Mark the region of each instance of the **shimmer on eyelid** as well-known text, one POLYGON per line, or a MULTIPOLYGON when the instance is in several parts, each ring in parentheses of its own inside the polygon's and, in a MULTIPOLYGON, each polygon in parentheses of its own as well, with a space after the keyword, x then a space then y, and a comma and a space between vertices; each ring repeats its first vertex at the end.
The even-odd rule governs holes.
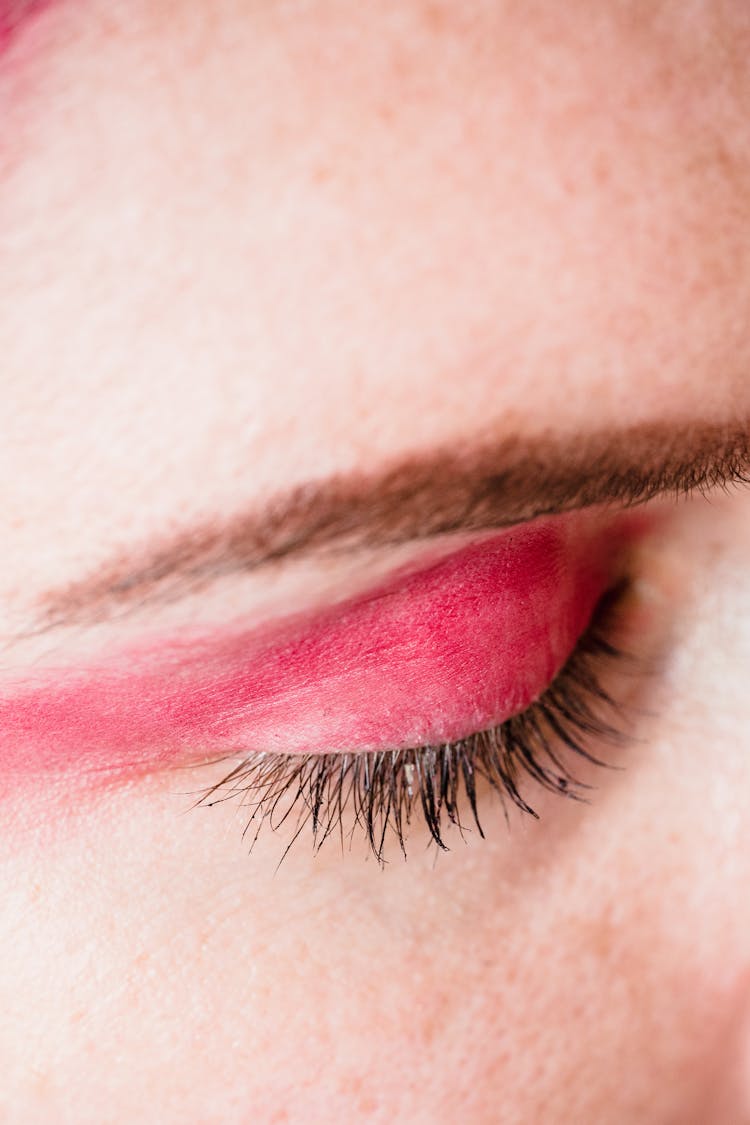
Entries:
POLYGON ((573 513, 518 528, 460 550, 424 569, 401 577, 349 602, 254 633, 231 630, 167 641, 153 650, 129 652, 105 667, 89 669, 0 701, 0 769, 24 774, 73 769, 88 772, 135 772, 219 756, 268 750, 287 752, 364 751, 451 741, 497 723, 525 708, 546 688, 585 630, 597 601, 614 578, 615 558, 628 538, 631 518, 573 513))

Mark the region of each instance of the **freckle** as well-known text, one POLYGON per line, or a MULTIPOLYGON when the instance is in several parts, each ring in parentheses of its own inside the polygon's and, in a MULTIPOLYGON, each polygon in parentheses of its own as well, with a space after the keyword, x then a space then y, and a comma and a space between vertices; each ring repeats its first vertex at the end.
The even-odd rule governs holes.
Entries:
POLYGON ((312 169, 311 178, 314 183, 329 183, 333 178, 333 172, 329 165, 318 165, 312 169))
POLYGON ((595 160, 593 170, 595 182, 599 185, 605 186, 611 181, 611 172, 609 160, 602 154, 598 154, 595 160))
POLYGON ((440 33, 445 30, 448 19, 448 15, 444 7, 440 4, 431 3, 425 6, 423 17, 425 26, 431 31, 435 33, 440 33))
POLYGON ((377 109, 377 115, 380 121, 386 124, 390 124, 394 121, 396 114, 395 108, 390 104, 382 103, 377 109))

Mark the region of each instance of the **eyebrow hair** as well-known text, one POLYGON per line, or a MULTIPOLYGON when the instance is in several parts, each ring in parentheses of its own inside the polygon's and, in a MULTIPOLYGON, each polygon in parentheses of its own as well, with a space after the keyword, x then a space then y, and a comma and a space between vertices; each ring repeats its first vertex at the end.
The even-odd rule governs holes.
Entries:
POLYGON ((41 628, 97 622, 111 617, 119 607, 137 608, 155 601, 170 601, 195 593, 217 579, 325 548, 382 547, 459 532, 498 529, 542 516, 605 503, 630 506, 667 494, 679 495, 750 482, 750 427, 711 425, 674 427, 654 423, 613 432, 569 439, 546 435, 533 442, 516 438, 495 442, 484 440, 470 449, 460 446, 407 456, 375 473, 362 471, 301 484, 255 510, 191 527, 109 562, 88 576, 46 593, 38 602, 41 628))

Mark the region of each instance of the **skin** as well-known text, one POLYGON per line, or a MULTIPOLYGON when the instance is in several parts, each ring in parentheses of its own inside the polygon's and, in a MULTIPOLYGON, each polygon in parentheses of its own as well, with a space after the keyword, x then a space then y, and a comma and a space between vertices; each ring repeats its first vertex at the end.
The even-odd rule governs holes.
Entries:
MULTIPOLYGON (((637 422, 750 419, 750 145, 750 16, 745 2, 583 3, 291 3, 71 1, 49 8, 19 31, 0 66, 0 384, 3 406, 0 610, 3 685, 39 667, 106 653, 159 627, 273 616, 281 607, 316 608, 418 556, 417 547, 302 562, 228 582, 189 600, 26 643, 17 640, 41 596, 167 528, 239 510, 297 482, 479 438, 583 433, 637 422)), ((617 684, 635 706, 634 739, 587 806, 540 797, 541 822, 510 820, 488 799, 484 841, 460 842, 437 862, 417 829, 407 862, 364 863, 365 846, 313 856, 302 842, 275 874, 281 843, 268 834, 248 858, 236 807, 185 811, 213 769, 155 772, 113 785, 35 777, 3 783, 0 829, 0 1101, 3 1122, 476 1122, 735 1123, 750 1119, 750 832, 744 819, 750 784, 748 495, 740 493, 665 507, 633 565, 639 584, 635 650, 650 666, 617 684)))

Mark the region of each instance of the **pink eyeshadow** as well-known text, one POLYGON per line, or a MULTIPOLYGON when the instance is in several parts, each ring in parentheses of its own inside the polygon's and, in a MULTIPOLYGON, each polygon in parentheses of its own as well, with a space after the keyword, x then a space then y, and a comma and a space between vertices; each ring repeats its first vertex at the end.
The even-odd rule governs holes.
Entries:
POLYGON ((339 605, 255 631, 227 628, 123 652, 104 666, 47 674, 40 684, 0 701, 0 769, 25 773, 54 770, 136 772, 228 754, 271 750, 285 752, 365 751, 452 740, 496 724, 525 708, 544 691, 570 654, 612 578, 626 535, 624 523, 571 515, 528 524, 467 547, 415 573, 398 576, 369 593, 339 605))
POLYGON ((52 6, 55 0, 0 0, 0 58, 5 53, 14 41, 29 24, 45 10, 52 6))

